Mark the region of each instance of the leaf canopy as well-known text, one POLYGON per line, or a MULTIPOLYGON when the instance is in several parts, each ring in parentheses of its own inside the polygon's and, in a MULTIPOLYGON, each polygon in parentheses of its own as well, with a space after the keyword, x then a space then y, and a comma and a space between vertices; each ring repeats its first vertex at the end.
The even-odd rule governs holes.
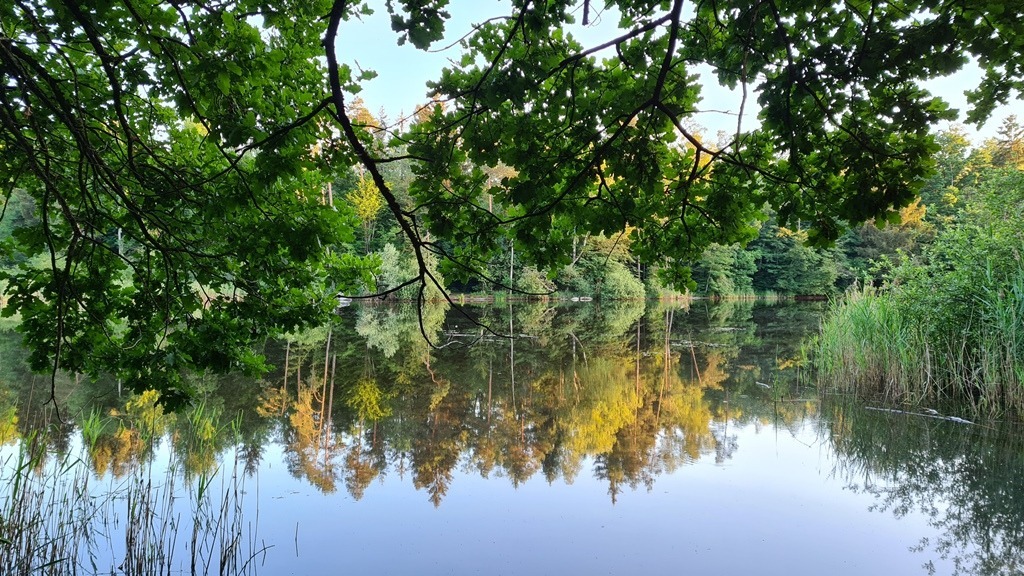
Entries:
MULTIPOLYGON (((4 272, 6 315, 19 315, 35 368, 114 373, 136 389, 157 388, 169 402, 189 398, 182 369, 264 368, 249 346, 252 340, 324 322, 338 292, 350 293, 368 278, 377 259, 361 259, 350 246, 361 221, 346 204, 333 205, 323 189, 356 165, 378 191, 416 257, 420 286, 437 281, 432 262, 440 258, 445 276, 456 279, 481 272, 485 259, 511 243, 522 261, 551 269, 568 264, 576 237, 627 233, 634 255, 659 264, 676 283, 688 283, 688 265, 710 245, 749 241, 768 207, 785 223, 803 223, 811 243, 828 244, 849 224, 887 218, 911 202, 933 167, 934 123, 955 116, 945 103, 921 88, 922 81, 955 72, 973 57, 986 73, 971 95, 970 121, 979 122, 1024 88, 1024 23, 1000 1, 904 0, 734 0, 686 2, 679 0, 519 0, 495 5, 507 15, 482 23, 460 43, 464 55, 431 84, 435 99, 410 125, 370 126, 351 97, 373 73, 356 74, 339 62, 334 45, 350 18, 367 13, 375 3, 338 0, 228 0, 214 4, 184 0, 14 0, 0 4, 0 179, 6 201, 28 195, 34 202, 35 215, 20 222, 4 249, 21 264, 4 272), (688 120, 703 104, 693 68, 702 63, 760 107, 758 127, 743 126, 713 147, 697 136, 688 120), (580 11, 617 15, 618 28, 607 42, 585 47, 568 30, 580 11), (381 166, 399 157, 415 162, 409 197, 399 198, 382 176, 381 166), (380 144, 384 128, 396 139, 389 147, 380 144)), ((439 41, 454 10, 447 0, 387 0, 396 42, 425 50, 439 41)))

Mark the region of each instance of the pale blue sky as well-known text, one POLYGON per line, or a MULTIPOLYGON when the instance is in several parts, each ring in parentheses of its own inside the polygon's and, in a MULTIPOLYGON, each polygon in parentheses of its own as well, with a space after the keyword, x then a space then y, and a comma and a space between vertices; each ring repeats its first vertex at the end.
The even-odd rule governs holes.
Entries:
MULTIPOLYGON (((402 114, 408 115, 428 100, 426 82, 437 77, 449 59, 457 59, 460 55, 458 45, 443 52, 429 53, 418 50, 410 45, 397 46, 397 36, 391 29, 388 15, 382 1, 374 14, 359 21, 354 20, 344 24, 339 35, 338 51, 341 61, 378 72, 378 78, 363 84, 363 90, 359 95, 373 114, 385 111, 389 120, 394 121, 402 114)), ((700 106, 705 111, 695 116, 694 121, 705 128, 709 139, 713 139, 718 131, 735 132, 740 96, 719 86, 707 69, 693 69, 705 79, 700 106)), ((453 16, 447 27, 446 41, 435 44, 437 48, 443 47, 470 31, 472 24, 496 15, 507 14, 508 2, 504 0, 452 0, 449 10, 453 16)), ((962 91, 976 85, 981 74, 974 68, 954 76, 933 81, 927 87, 934 93, 940 95, 955 108, 965 111, 967 103, 962 91)), ((580 14, 569 31, 586 46, 596 45, 613 36, 617 16, 593 14, 591 26, 582 27, 580 14)), ((967 131, 977 145, 985 138, 994 136, 1003 119, 1012 113, 1024 118, 1024 103, 1018 100, 999 110, 980 131, 968 126, 967 131)), ((744 124, 749 126, 755 119, 756 111, 753 94, 748 101, 744 124)))

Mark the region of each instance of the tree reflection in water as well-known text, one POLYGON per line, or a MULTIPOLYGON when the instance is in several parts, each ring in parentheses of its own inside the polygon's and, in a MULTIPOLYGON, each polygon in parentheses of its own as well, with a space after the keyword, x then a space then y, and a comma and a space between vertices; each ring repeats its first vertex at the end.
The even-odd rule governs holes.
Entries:
MULTIPOLYGON (((688 304, 629 302, 566 306, 543 302, 468 309, 474 320, 500 332, 495 335, 446 308, 426 308, 421 319, 412 306, 368 306, 348 308, 335 324, 267 346, 268 359, 277 369, 258 382, 240 377, 193 376, 189 381, 205 400, 181 415, 165 416, 151 397, 120 395, 115 382, 60 375, 56 385, 64 413, 81 414, 76 425, 52 425, 46 439, 53 451, 64 451, 80 433, 96 475, 117 475, 146 460, 154 442, 166 437, 188 475, 207 474, 229 447, 238 446, 248 474, 258 469, 269 445, 281 446, 289 472, 325 493, 343 490, 356 500, 370 498, 378 481, 411 482, 435 506, 442 506, 454 483, 467 474, 506 481, 516 489, 534 477, 568 484, 589 473, 605 484, 612 503, 628 490, 651 490, 661 477, 706 457, 722 465, 735 456, 745 427, 797 432, 811 423, 830 441, 841 462, 838 472, 850 486, 875 495, 878 510, 897 514, 925 512, 942 537, 920 542, 921 551, 954 559, 964 573, 1009 574, 1022 570, 1018 551, 1024 548, 1024 437, 982 427, 854 408, 827 402, 823 414, 801 368, 800 342, 816 328, 820 307, 789 304, 696 301, 688 304), (421 329, 438 345, 435 349, 422 338, 421 329)), ((17 369, 20 351, 12 339, 0 339, 0 445, 57 422, 42 401, 50 383, 17 369)))
MULTIPOLYGON (((806 405, 789 402, 780 403, 770 416, 749 397, 765 394, 755 381, 770 370, 778 382, 797 380, 796 369, 777 370, 778 358, 795 355, 799 339, 771 343, 772 353, 738 362, 742 350, 763 348, 752 318, 754 302, 685 306, 665 304, 646 309, 643 301, 569 308, 545 303, 525 303, 507 308, 483 307, 469 310, 476 323, 458 315, 427 309, 422 327, 432 341, 446 344, 439 348, 429 347, 420 334, 420 319, 412 306, 370 306, 359 308, 341 321, 361 336, 357 339, 336 338, 334 353, 323 350, 327 338, 288 342, 287 363, 296 375, 278 375, 279 385, 265 385, 259 414, 278 421, 284 429, 293 470, 324 490, 335 489, 331 479, 342 477, 352 497, 361 498, 373 480, 393 471, 410 476, 435 506, 442 503, 456 471, 474 471, 485 477, 505 477, 516 487, 540 472, 549 483, 561 479, 570 484, 590 461, 596 476, 607 482, 612 502, 623 488, 652 487, 658 475, 672 471, 709 453, 726 460, 737 447, 724 422, 804 418, 806 405), (315 373, 317 360, 329 356, 338 364, 330 382, 334 395, 344 400, 331 404, 314 386, 294 384, 288 401, 288 382, 302 372, 315 373), (333 442, 328 446, 323 423, 330 422, 333 442), (346 451, 341 462, 326 457, 336 450, 346 451), (478 324, 500 329, 506 334, 492 334, 478 324), (287 417, 279 415, 288 402, 287 417)), ((806 310, 806 325, 794 327, 795 333, 811 325, 816 311, 806 310)), ((334 333, 352 333, 342 325, 334 333)))
POLYGON ((952 560, 959 574, 994 575, 1016 575, 1024 571, 1024 435, 1018 426, 994 426, 972 425, 933 418, 923 414, 899 413, 838 404, 830 406, 830 418, 822 420, 823 434, 827 434, 840 457, 841 468, 837 470, 853 489, 868 492, 876 498, 878 512, 890 512, 898 518, 913 512, 923 513, 941 536, 936 539, 923 539, 915 548, 920 552, 952 560))

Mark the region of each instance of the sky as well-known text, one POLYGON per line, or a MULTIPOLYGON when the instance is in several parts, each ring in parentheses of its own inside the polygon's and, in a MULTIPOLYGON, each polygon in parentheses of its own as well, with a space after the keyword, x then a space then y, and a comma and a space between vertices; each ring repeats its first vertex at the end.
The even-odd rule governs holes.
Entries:
MULTIPOLYGON (((378 72, 378 77, 363 84, 363 89, 358 95, 372 113, 379 116, 382 111, 390 122, 409 114, 428 101, 426 82, 437 78, 450 59, 456 60, 460 55, 458 44, 446 50, 440 50, 470 31, 472 24, 507 11, 508 1, 452 0, 449 10, 453 17, 447 24, 445 40, 434 45, 439 51, 427 52, 418 50, 410 45, 397 46, 397 35, 391 29, 388 15, 382 1, 373 15, 344 23, 339 34, 338 51, 340 60, 360 69, 369 69, 378 72)), ((708 67, 690 69, 701 76, 703 101, 699 104, 702 111, 693 118, 713 140, 718 132, 735 133, 741 95, 738 91, 730 91, 718 85, 708 67)), ((965 116, 967 104, 963 91, 976 86, 981 78, 981 72, 973 66, 953 76, 930 81, 924 86, 933 93, 942 97, 965 116)), ((591 26, 583 27, 580 14, 570 31, 584 46, 594 46, 612 37, 617 19, 616 15, 591 13, 591 26)), ((995 137, 1002 120, 1013 113, 1024 119, 1024 101, 1017 100, 997 110, 980 130, 973 126, 963 126, 974 144, 980 144, 984 139, 995 137)), ((754 126, 757 111, 753 96, 748 99, 744 121, 745 128, 754 126)), ((936 129, 949 129, 949 122, 936 129)))

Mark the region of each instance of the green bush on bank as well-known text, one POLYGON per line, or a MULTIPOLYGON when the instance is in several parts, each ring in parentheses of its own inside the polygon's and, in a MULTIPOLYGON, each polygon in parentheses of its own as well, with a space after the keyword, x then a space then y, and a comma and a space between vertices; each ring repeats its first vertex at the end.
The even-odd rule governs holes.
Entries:
POLYGON ((885 291, 856 291, 830 311, 822 327, 816 349, 816 362, 822 382, 830 388, 872 395, 880 395, 897 402, 959 405, 978 415, 1024 417, 1024 229, 1021 215, 1024 211, 1024 172, 1013 167, 988 170, 975 188, 964 192, 965 204, 917 261, 906 260, 892 271, 885 291))

